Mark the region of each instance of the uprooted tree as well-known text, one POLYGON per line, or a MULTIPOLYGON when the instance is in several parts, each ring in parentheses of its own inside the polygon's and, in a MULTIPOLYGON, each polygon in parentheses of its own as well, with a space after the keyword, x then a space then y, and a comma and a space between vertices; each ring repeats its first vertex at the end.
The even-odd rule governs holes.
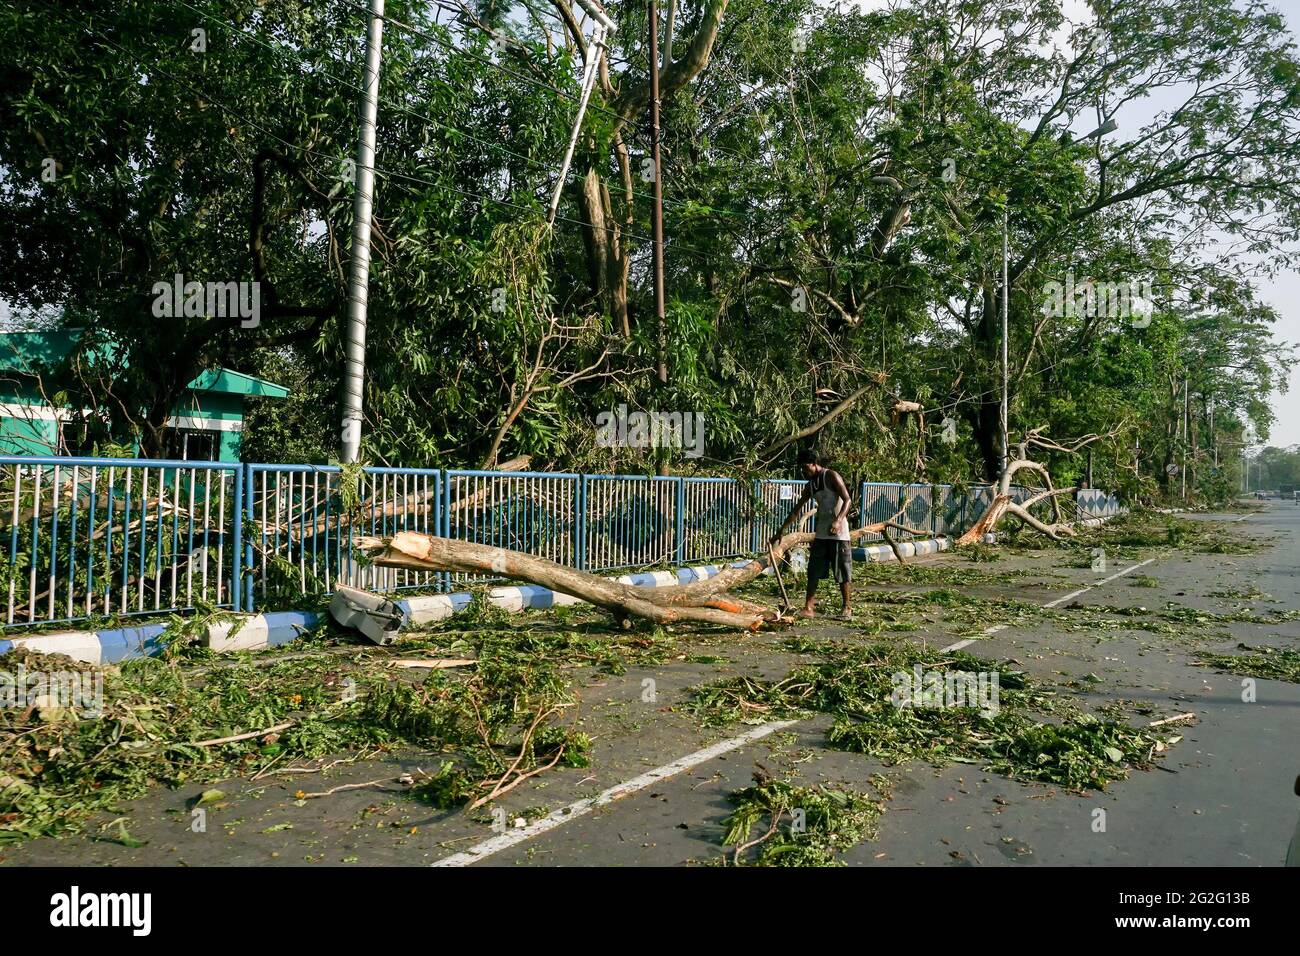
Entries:
POLYGON ((1023 440, 1011 448, 1009 460, 998 481, 993 499, 974 523, 954 544, 958 548, 983 541, 985 535, 991 533, 1005 516, 1010 515, 1054 540, 1074 536, 1075 532, 1062 513, 1060 496, 1078 491, 1074 485, 1055 489, 1048 466, 1030 457, 1033 451, 1053 451, 1075 455, 1083 447, 1110 435, 1091 434, 1069 442, 1059 443, 1044 437, 1045 426, 1027 431, 1023 440), (1012 496, 1012 489, 1017 475, 1026 473, 1039 478, 1045 487, 1018 504, 1012 496), (1049 524, 1031 514, 1030 508, 1045 500, 1051 501, 1054 520, 1049 524))

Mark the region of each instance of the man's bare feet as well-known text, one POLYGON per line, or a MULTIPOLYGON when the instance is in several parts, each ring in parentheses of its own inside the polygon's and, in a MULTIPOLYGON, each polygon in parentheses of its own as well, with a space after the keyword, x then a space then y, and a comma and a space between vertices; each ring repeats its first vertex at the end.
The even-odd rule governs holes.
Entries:
POLYGON ((838 613, 837 618, 842 621, 851 621, 853 617, 852 610, 849 608, 844 608, 838 613))
POLYGON ((796 613, 796 617, 806 619, 815 617, 815 612, 805 608, 796 613))

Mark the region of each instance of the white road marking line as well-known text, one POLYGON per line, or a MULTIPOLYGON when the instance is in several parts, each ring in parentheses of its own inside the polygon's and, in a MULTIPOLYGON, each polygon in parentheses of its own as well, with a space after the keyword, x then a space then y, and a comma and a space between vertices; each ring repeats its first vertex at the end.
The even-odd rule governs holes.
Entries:
MULTIPOLYGON (((1077 590, 1043 605, 1044 608, 1052 608, 1147 565, 1157 559, 1151 558, 1127 568, 1099 581, 1095 584, 1077 590)), ((941 654, 962 649, 978 641, 1008 628, 1009 624, 998 624, 984 630, 979 637, 964 640, 941 649, 941 654)))
POLYGON ((761 725, 739 736, 722 741, 610 788, 594 797, 581 800, 556 810, 528 826, 502 834, 482 842, 466 851, 443 858, 430 865, 437 867, 460 867, 470 865, 587 814, 597 809, 730 751, 797 723, 794 719, 761 725))

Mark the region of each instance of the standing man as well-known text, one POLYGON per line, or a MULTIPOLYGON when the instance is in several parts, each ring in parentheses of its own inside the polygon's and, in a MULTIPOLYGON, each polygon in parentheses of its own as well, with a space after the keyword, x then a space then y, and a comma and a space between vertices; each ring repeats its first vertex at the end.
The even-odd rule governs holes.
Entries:
POLYGON ((810 498, 816 502, 815 537, 810 553, 805 607, 797 616, 809 618, 814 616, 817 589, 820 582, 830 570, 840 586, 842 599, 841 620, 851 620, 850 593, 852 562, 847 515, 851 505, 851 496, 844 480, 836 471, 826 467, 817 452, 806 448, 799 453, 798 461, 807 482, 800 497, 770 543, 775 544, 785 533, 810 498))

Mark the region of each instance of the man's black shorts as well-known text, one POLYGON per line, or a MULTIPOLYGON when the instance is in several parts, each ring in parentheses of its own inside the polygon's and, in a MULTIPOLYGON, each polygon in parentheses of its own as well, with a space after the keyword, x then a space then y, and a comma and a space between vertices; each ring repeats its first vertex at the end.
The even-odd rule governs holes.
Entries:
POLYGON ((815 539, 812 543, 808 568, 809 584, 816 584, 827 576, 828 571, 833 572, 834 580, 838 583, 849 583, 852 578, 852 550, 849 540, 815 539))

